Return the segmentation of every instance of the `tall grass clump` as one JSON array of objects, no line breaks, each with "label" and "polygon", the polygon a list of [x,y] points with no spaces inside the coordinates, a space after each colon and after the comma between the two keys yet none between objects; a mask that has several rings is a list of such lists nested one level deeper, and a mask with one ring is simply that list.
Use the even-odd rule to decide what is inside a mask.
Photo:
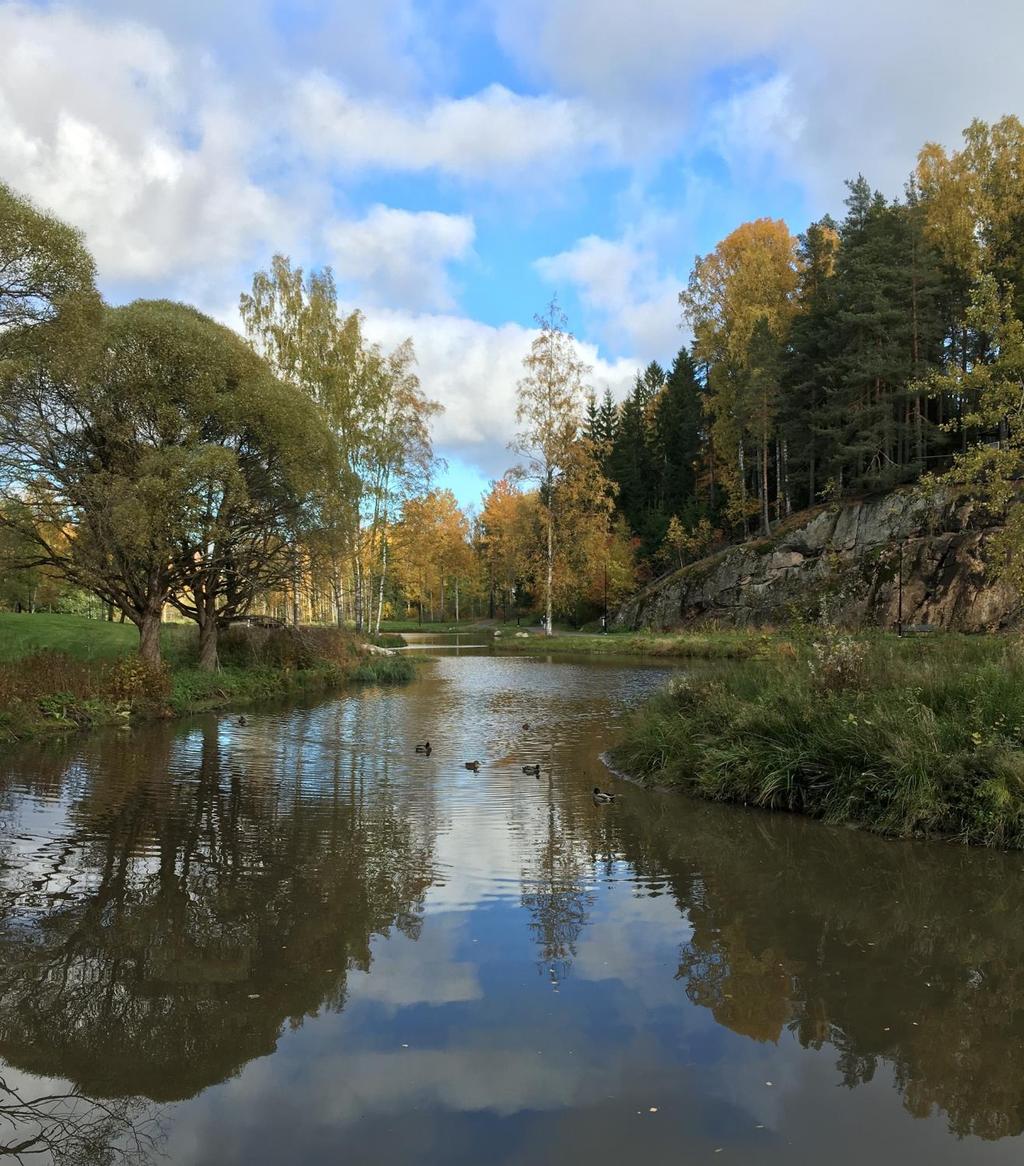
[{"label": "tall grass clump", "polygon": [[738,663],[705,678],[680,677],[631,719],[615,763],[644,780],[673,786],[705,798],[803,813],[829,822],[850,824],[899,837],[938,835],[989,846],[1024,847],[1024,648],[1017,639],[938,635],[917,639],[849,635],[828,628],[811,639],[791,642],[755,661]]},{"label": "tall grass clump", "polygon": [[357,682],[391,685],[408,683],[413,677],[415,665],[408,657],[386,657],[370,656],[365,659],[351,675],[350,679]]}]

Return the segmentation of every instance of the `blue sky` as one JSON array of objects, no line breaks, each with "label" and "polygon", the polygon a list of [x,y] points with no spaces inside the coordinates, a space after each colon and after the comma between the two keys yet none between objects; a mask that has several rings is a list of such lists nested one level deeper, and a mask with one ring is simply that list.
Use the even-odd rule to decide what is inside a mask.
[{"label": "blue sky", "polygon": [[385,346],[413,337],[425,390],[446,407],[434,428],[435,446],[451,467],[443,479],[468,503],[511,462],[515,385],[535,314],[557,292],[592,370],[591,385],[623,394],[637,368],[654,358],[667,363],[684,340],[677,300],[694,259],[741,222],[758,216],[783,217],[795,232],[825,211],[842,214],[843,179],[860,171],[888,194],[898,193],[924,140],[954,145],[970,118],[1024,112],[1024,78],[1015,58],[1024,30],[1024,5],[979,0],[968,23],[954,0],[865,0],[855,5],[794,0],[382,0],[373,5],[289,0],[176,0],[71,0],[67,3],[0,2],[0,178],[81,227],[98,261],[102,290],[114,302],[141,295],[182,298],[237,326],[237,296],[276,250],[307,266],[333,265],[347,305],[364,309],[369,334]]}]

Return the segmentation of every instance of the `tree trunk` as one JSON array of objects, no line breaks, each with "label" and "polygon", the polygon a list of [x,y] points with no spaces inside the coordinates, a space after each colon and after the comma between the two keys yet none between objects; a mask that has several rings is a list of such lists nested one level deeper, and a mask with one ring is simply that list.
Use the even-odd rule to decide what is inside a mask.
[{"label": "tree trunk", "polygon": [[783,475],[784,514],[788,517],[791,513],[792,505],[789,475],[788,450],[788,439],[783,439],[781,449]]},{"label": "tree trunk", "polygon": [[743,530],[743,535],[745,539],[748,535],[747,497],[746,472],[742,437],[738,443],[738,464],[741,498],[741,503]]},{"label": "tree trunk", "polygon": [[547,511],[547,552],[546,575],[546,593],[545,597],[546,611],[546,619],[545,636],[553,635],[552,619],[553,609],[552,595],[553,587],[553,567],[554,551],[553,518],[551,507],[550,490]]},{"label": "tree trunk", "polygon": [[207,616],[200,625],[199,632],[199,670],[209,672],[219,671],[218,640],[219,631],[216,616]]},{"label": "tree trunk", "polygon": [[334,592],[335,604],[336,626],[339,628],[343,627],[344,621],[344,585],[343,576],[340,568],[336,567],[334,577]]},{"label": "tree trunk", "polygon": [[761,499],[762,523],[763,533],[766,537],[771,534],[770,515],[768,457],[769,443],[767,429],[765,429],[762,436]]},{"label": "tree trunk", "polygon": [[380,634],[384,598],[385,580],[387,565],[387,554],[388,548],[387,539],[385,535],[382,542],[382,552],[381,569],[375,627],[376,634]]},{"label": "tree trunk", "polygon": [[162,606],[162,601],[155,604],[151,604],[143,614],[139,622],[140,640],[139,656],[149,664],[156,666],[161,665],[161,646],[160,641]]},{"label": "tree trunk", "polygon": [[455,610],[455,622],[458,623],[460,617],[459,594],[459,579],[456,574],[454,584]]},{"label": "tree trunk", "polygon": [[292,614],[291,618],[293,627],[298,628],[300,620],[300,599],[301,577],[299,553],[296,547],[292,553]]}]

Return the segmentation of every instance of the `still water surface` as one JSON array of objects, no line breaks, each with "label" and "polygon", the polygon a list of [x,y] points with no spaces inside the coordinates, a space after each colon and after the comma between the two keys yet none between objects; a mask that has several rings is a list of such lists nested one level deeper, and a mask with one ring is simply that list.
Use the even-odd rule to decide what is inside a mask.
[{"label": "still water surface", "polygon": [[[609,780],[599,761],[623,712],[667,680],[666,670],[620,661],[459,654],[428,661],[408,689],[358,691],[312,707],[254,713],[244,728],[228,717],[95,736],[0,757],[0,1151],[30,1141],[28,1161],[109,1162],[113,1150],[139,1162],[210,1163],[792,1163],[1019,1163],[1024,1125],[1024,876],[1021,857],[889,842],[784,817],[696,803],[627,786],[615,807],[594,807],[589,790]],[[520,770],[537,760],[548,769],[538,781]],[[434,745],[430,758],[412,752],[426,738]]]}]

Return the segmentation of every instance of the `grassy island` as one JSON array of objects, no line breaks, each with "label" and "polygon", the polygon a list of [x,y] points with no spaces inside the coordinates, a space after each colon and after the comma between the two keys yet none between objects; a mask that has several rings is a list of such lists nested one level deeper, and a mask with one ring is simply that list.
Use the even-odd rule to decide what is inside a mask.
[{"label": "grassy island", "polygon": [[725,666],[711,674],[677,677],[665,692],[634,714],[613,760],[617,766],[647,783],[669,786],[704,798],[801,813],[833,823],[852,825],[896,837],[940,836],[976,844],[1017,848],[1024,846],[1024,644],[1016,637],[970,637],[946,634],[909,638],[831,632],[818,638],[795,636],[774,645],[749,663]]},{"label": "grassy island", "polygon": [[182,715],[193,712],[245,706],[257,701],[333,690],[348,682],[403,683],[411,678],[414,666],[408,658],[367,654],[364,642],[354,634],[333,629],[252,629],[237,627],[220,636],[221,668],[212,672],[198,668],[198,643],[194,630],[181,625],[163,625],[162,634],[163,667],[151,666],[137,656],[138,633],[131,624],[108,623],[67,615],[0,615],[0,743],[92,726]]}]

